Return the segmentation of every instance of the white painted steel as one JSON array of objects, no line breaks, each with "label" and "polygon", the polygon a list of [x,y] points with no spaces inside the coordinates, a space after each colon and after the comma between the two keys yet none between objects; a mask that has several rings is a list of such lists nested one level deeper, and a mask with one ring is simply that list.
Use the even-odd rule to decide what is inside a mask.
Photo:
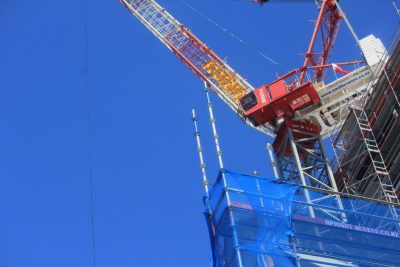
[{"label": "white painted steel", "polygon": [[222,172],[224,171],[224,167],[222,157],[222,152],[220,147],[219,138],[216,127],[216,121],[214,116],[213,111],[211,100],[209,94],[209,89],[206,83],[205,84],[205,91],[207,99],[207,103],[208,107],[209,115],[210,122],[212,127],[213,137],[215,143],[217,156],[219,164],[219,167]]},{"label": "white painted steel", "polygon": [[205,191],[206,196],[208,197],[209,195],[209,184],[206,172],[206,166],[204,160],[203,154],[200,137],[200,133],[198,129],[197,121],[198,119],[197,117],[194,109],[192,109],[192,120],[194,124],[196,141],[197,145],[197,149],[199,157],[201,173],[202,175],[202,180]]},{"label": "white painted steel", "polygon": [[[360,68],[345,76],[327,85],[317,89],[322,101],[322,105],[309,107],[297,112],[295,119],[300,120],[312,121],[320,126],[322,136],[326,137],[336,129],[343,123],[345,115],[344,109],[353,101],[361,98],[367,92],[367,88],[374,78],[374,68],[380,61],[373,66],[367,66]],[[154,0],[121,0],[132,13],[167,47],[172,51],[180,48],[189,42],[190,38],[185,36],[182,24],[172,16]],[[369,63],[376,63],[374,52],[385,53],[386,51],[379,40],[373,36],[369,36],[359,41],[357,37],[357,42],[362,43],[363,54],[367,56]],[[221,88],[219,84],[213,78],[200,77],[235,113],[239,113],[240,109],[239,104]],[[248,92],[255,89],[251,85],[225,62],[223,62],[223,66],[228,72],[236,77],[236,81]],[[255,127],[247,120],[244,121],[249,125],[267,135],[274,137],[274,127],[268,124],[262,125]],[[166,40],[167,35],[181,33],[183,37],[173,48]]]},{"label": "white painted steel", "polygon": [[321,136],[327,137],[340,128],[349,112],[350,104],[363,98],[372,88],[381,70],[383,63],[387,61],[388,57],[387,52],[380,40],[371,35],[360,40],[360,47],[368,63],[372,64],[361,67],[346,75],[328,84],[316,89],[321,99],[321,106],[313,106],[302,110],[297,113],[296,119],[301,120],[308,120],[318,124],[321,128]]},{"label": "white painted steel", "polygon": [[[165,38],[170,34],[183,33],[182,29],[183,25],[172,16],[154,0],[121,0],[130,11],[134,15],[166,46],[173,52],[173,49]],[[237,102],[223,90],[219,86],[217,82],[212,79],[205,79],[201,77],[233,111],[237,113],[239,112],[239,106]],[[225,69],[227,70],[236,77],[236,81],[248,92],[254,91],[254,87],[250,84],[231,67],[225,62],[223,62]],[[273,131],[273,127],[269,125],[261,125],[254,128],[270,136],[274,136]],[[252,127],[251,123],[246,121],[247,124]],[[186,41],[191,40],[188,38],[181,41]],[[180,48],[179,46],[174,48]]]},{"label": "white painted steel", "polygon": [[278,171],[277,168],[277,164],[275,160],[273,149],[271,144],[269,143],[267,143],[266,149],[267,149],[270,159],[271,165],[273,169],[274,177],[278,179],[279,179]]}]

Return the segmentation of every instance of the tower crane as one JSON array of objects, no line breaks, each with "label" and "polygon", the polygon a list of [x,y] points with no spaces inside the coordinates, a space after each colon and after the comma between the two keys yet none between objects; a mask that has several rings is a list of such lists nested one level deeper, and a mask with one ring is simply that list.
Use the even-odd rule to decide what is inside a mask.
[{"label": "tower crane", "polygon": [[[336,0],[314,0],[319,8],[319,13],[303,65],[268,84],[255,88],[183,25],[154,0],[119,0],[122,4],[146,26],[155,36],[202,80],[235,112],[250,126],[272,137],[276,136],[273,147],[278,160],[281,180],[296,180],[305,186],[311,186],[333,191],[338,191],[323,145],[322,138],[334,130],[346,114],[343,113],[344,107],[364,93],[374,76],[373,72],[380,60],[374,60],[375,50],[385,50],[379,40],[372,35],[361,41],[360,46],[368,64],[326,85],[324,79],[327,67],[333,66],[329,63],[342,15],[338,8]],[[261,5],[269,0],[254,0]],[[355,62],[337,63],[337,65],[349,65]],[[309,78],[308,72],[313,72],[313,78]],[[321,42],[321,47],[317,45],[317,40]]]},{"label": "tower crane", "polygon": [[[342,17],[335,5],[335,0],[319,0],[319,14],[305,58],[304,65],[280,77],[271,83],[255,88],[238,73],[201,41],[186,27],[177,20],[154,0],[119,0],[129,10],[169,49],[179,58],[223,100],[231,109],[242,117],[247,124],[270,136],[275,136],[280,127],[279,123],[285,119],[292,119],[296,121],[307,121],[317,125],[322,135],[329,133],[340,119],[335,113],[345,101],[354,98],[354,91],[371,81],[373,75],[368,67],[361,68],[345,77],[341,82],[347,85],[338,87],[336,82],[325,86],[323,80],[327,67],[331,66],[328,61],[333,49],[340,21]],[[314,71],[314,79],[307,81],[306,72],[310,70]],[[320,35],[322,47],[318,52],[316,42]],[[268,2],[267,0],[254,0],[260,4]],[[337,65],[347,65],[355,62],[344,62]]]},{"label": "tower crane", "polygon": [[[180,59],[201,79],[235,112],[239,113],[241,109],[239,103],[241,98],[256,89],[251,85],[239,74],[202,42],[186,27],[173,17],[162,7],[155,0],[119,0],[129,10],[170,50]],[[265,125],[259,125],[255,128],[267,135],[273,136],[273,127],[267,124]],[[252,127],[251,123],[247,123]]]}]

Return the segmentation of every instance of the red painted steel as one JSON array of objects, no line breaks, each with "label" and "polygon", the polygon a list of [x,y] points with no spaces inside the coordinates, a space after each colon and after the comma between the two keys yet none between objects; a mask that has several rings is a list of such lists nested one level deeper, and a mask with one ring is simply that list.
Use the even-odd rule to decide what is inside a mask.
[{"label": "red painted steel", "polygon": [[[303,69],[301,69],[300,82],[303,83],[307,69],[310,67],[315,71],[315,80],[318,82],[322,81],[325,75],[326,70],[325,66],[326,66],[330,57],[331,56],[339,27],[340,21],[343,17],[339,11],[334,0],[318,0],[320,6],[319,11],[319,15],[316,21],[310,43],[307,51],[305,55],[305,60],[303,64]],[[268,0],[254,0],[255,3],[262,5],[268,2]],[[317,50],[316,43],[318,36],[321,42],[321,48]]]},{"label": "red painted steel", "polygon": [[293,118],[295,112],[310,105],[315,105],[320,103],[320,99],[312,83],[310,82],[305,83],[291,91],[286,90],[284,81],[279,81],[267,86],[262,86],[253,91],[257,99],[257,103],[255,106],[244,112],[245,116],[251,119],[251,120],[255,126],[269,122],[271,125],[275,125],[278,118]]},{"label": "red painted steel", "polygon": [[[342,18],[342,16],[337,8],[336,4],[334,0],[321,0],[322,3],[320,7],[320,12],[314,28],[314,30],[309,46],[303,66],[304,67],[310,65],[318,68],[314,68],[316,81],[322,81],[325,75],[326,69],[318,66],[326,65],[330,56],[331,56],[339,27],[339,23]],[[316,41],[319,34],[322,43],[322,47],[320,51],[316,51]],[[301,83],[303,81],[305,76],[305,72],[302,72],[300,79]]]},{"label": "red painted steel", "polygon": [[[342,16],[337,8],[334,0],[320,0],[320,7],[319,14],[305,58],[303,66],[292,71],[284,75],[272,83],[268,86],[262,86],[254,91],[258,103],[250,109],[244,111],[245,116],[252,121],[253,125],[260,125],[268,122],[274,126],[277,119],[281,117],[285,119],[294,117],[294,112],[310,105],[315,105],[320,103],[320,99],[313,85],[304,81],[307,70],[313,70],[315,74],[314,82],[319,82],[323,80],[326,72],[326,68],[332,65],[327,63],[332,52],[338,29],[340,20]],[[287,83],[288,79],[299,73],[301,78]],[[322,48],[318,51],[316,43],[319,35],[322,43]],[[262,4],[268,2],[267,0],[255,0],[256,3]],[[350,63],[339,63],[336,65],[346,65]]]},{"label": "red painted steel", "polygon": [[[283,143],[286,142],[285,138],[287,134],[289,129],[292,131],[293,136],[294,140],[298,140],[308,138],[311,136],[316,136],[320,134],[320,130],[318,126],[314,124],[290,120],[285,120],[282,124],[276,136],[273,146],[274,150],[278,157],[288,157],[292,156],[292,152],[290,144],[288,144],[284,147],[282,147]],[[302,142],[302,146],[305,148],[313,148],[315,144],[316,140],[312,139],[308,142]],[[307,155],[299,151],[300,159]]]}]

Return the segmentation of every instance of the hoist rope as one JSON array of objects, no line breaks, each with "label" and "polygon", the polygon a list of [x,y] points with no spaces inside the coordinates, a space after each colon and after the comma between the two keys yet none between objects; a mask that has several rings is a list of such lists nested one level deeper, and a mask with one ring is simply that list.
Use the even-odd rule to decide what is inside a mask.
[{"label": "hoist rope", "polygon": [[229,35],[231,37],[239,42],[248,48],[255,52],[264,59],[273,64],[277,66],[281,65],[275,60],[270,57],[239,37],[224,27],[219,24],[209,17],[183,0],[178,0],[185,6],[193,11],[212,24],[222,31]]},{"label": "hoist rope", "polygon": [[84,62],[85,84],[86,100],[87,132],[87,150],[89,170],[89,176],[90,198],[90,209],[92,242],[92,255],[93,267],[96,267],[96,254],[95,239],[94,206],[94,199],[93,190],[94,192],[93,183],[93,163],[91,129],[91,103],[90,98],[89,75],[88,50],[88,1],[84,0]]}]

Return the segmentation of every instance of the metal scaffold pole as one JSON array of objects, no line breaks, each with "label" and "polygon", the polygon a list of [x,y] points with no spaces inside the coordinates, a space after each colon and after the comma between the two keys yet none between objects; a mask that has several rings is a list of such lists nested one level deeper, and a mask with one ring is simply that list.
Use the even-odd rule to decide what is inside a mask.
[{"label": "metal scaffold pole", "polygon": [[209,93],[209,89],[206,83],[205,84],[205,91],[207,99],[207,103],[208,107],[210,121],[212,128],[213,134],[213,138],[215,143],[217,156],[220,170],[223,171],[224,167],[223,161],[222,158],[222,152],[220,148],[219,139],[219,138],[216,127],[216,123],[215,118],[213,112],[213,107],[211,102]]},{"label": "metal scaffold pole", "polygon": [[[217,134],[216,122],[213,111],[213,105],[212,105],[209,93],[209,87],[205,81],[204,85],[207,102],[209,117],[212,128],[213,137],[216,149],[216,152],[218,160],[220,172],[224,183],[224,188],[228,188],[228,184],[226,178],[223,161],[222,156],[222,152],[220,146],[218,132]],[[231,227],[233,238],[237,251],[236,255],[238,264],[238,267],[244,267],[243,262],[242,255],[240,249],[239,239],[236,227],[236,221],[232,209],[229,208],[229,214],[231,223]],[[229,206],[231,202],[230,192],[226,190],[225,192],[227,200]]]},{"label": "metal scaffold pole", "polygon": [[199,155],[200,167],[202,176],[202,180],[205,192],[207,199],[209,196],[209,184],[206,172],[206,166],[204,160],[203,154],[200,137],[200,132],[199,132],[197,123],[198,119],[196,115],[196,113],[194,109],[192,109],[192,119],[194,126],[195,131],[194,134],[196,138],[197,147],[198,155]]},{"label": "metal scaffold pole", "polygon": [[279,179],[278,170],[277,171],[277,166],[274,155],[273,150],[273,149],[270,143],[267,143],[266,149],[267,149],[269,156],[271,164],[272,170],[273,168],[274,178],[275,178]]}]

